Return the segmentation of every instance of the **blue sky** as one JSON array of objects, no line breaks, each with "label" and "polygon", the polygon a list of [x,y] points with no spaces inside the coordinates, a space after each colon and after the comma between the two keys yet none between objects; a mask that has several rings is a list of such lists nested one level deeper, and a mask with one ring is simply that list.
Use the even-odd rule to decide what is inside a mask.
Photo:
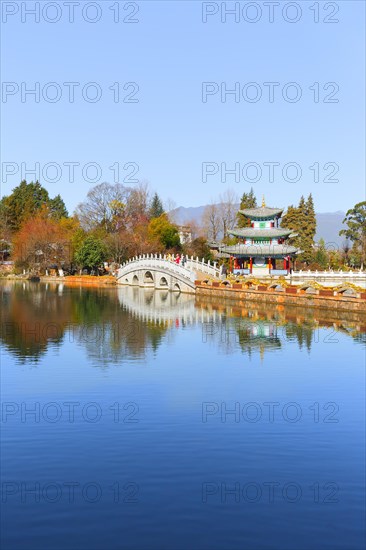
[{"label": "blue sky", "polygon": [[[36,23],[33,16],[25,13],[23,2],[2,2],[2,194],[8,194],[25,174],[28,181],[35,178],[25,172],[39,163],[40,180],[52,196],[60,192],[71,212],[95,183],[118,180],[130,185],[128,178],[148,181],[164,200],[172,198],[177,205],[196,206],[208,203],[229,187],[241,194],[252,186],[259,197],[265,193],[267,204],[283,206],[298,202],[301,195],[313,192],[317,212],[346,210],[365,198],[364,131],[364,35],[365,5],[363,1],[319,2],[280,2],[274,9],[274,22],[269,22],[269,9],[264,2],[239,2],[239,23],[233,14],[221,22],[220,2],[203,3],[199,1],[159,1],[119,2],[119,22],[114,22],[117,2],[106,0],[85,8],[86,2],[81,0],[75,5],[74,22],[69,22],[69,9],[63,0],[43,11],[46,2],[40,2],[40,22]],[[30,94],[22,103],[21,91],[35,87],[38,81],[40,92],[39,102]],[[202,101],[202,82],[216,83],[209,87],[214,93]],[[64,82],[76,82],[74,103],[69,102],[69,88]],[[238,88],[241,96],[228,95],[222,99],[219,92]],[[96,91],[103,93],[99,101],[91,102],[83,98],[82,88],[91,101]],[[239,169],[239,176],[224,175],[222,165],[228,169]],[[209,163],[213,174],[202,177],[203,163]],[[275,82],[274,101],[269,102],[269,82]],[[275,178],[270,182],[268,164],[273,162]],[[218,10],[203,23],[201,13]],[[130,103],[121,100],[129,94],[139,101]],[[114,102],[117,83],[120,91],[120,101]],[[256,102],[249,102],[255,92],[262,97]],[[100,18],[92,24],[83,18],[82,8],[88,19]],[[299,101],[291,103],[294,93],[301,94]],[[319,9],[319,23],[314,22],[315,9]],[[33,10],[36,2],[26,2],[26,7]],[[119,176],[109,167],[119,165]],[[59,101],[52,102],[55,93],[61,94]],[[227,9],[233,8],[236,2],[226,2]],[[135,19],[136,23],[123,22],[122,18]],[[69,163],[75,163],[73,179]],[[60,18],[54,24],[46,20]],[[300,19],[290,24],[286,19]],[[326,23],[324,19],[339,21]]]}]

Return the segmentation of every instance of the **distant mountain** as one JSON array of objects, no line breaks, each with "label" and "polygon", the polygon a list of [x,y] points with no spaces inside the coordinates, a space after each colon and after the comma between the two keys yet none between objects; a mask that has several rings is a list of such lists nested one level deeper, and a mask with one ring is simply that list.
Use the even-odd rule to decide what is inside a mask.
[{"label": "distant mountain", "polygon": [[339,236],[339,230],[346,228],[342,223],[345,216],[345,212],[339,211],[332,213],[316,213],[317,225],[317,231],[315,237],[316,242],[322,237],[326,243],[334,243],[339,246],[345,242],[345,238]]},{"label": "distant mountain", "polygon": [[[175,222],[179,225],[183,225],[188,222],[193,221],[199,225],[202,225],[202,220],[204,211],[207,205],[196,207],[179,207],[175,209],[171,212]],[[239,210],[239,204],[238,207]]]},{"label": "distant mountain", "polygon": [[[339,231],[344,227],[342,222],[346,214],[341,211],[322,213],[316,213],[317,225],[317,230],[315,240],[317,241],[322,237],[326,243],[334,243],[338,246],[342,245],[345,239],[339,236]],[[179,207],[175,209],[171,213],[176,223],[180,225],[184,225],[192,221],[201,226],[203,215],[206,205],[203,205],[198,207]],[[239,209],[239,203],[236,208]]]}]

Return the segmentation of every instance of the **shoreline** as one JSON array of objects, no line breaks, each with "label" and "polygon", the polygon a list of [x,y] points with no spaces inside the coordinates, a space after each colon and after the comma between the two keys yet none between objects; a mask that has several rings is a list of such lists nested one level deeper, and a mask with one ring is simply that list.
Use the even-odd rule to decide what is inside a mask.
[{"label": "shoreline", "polygon": [[[226,284],[220,281],[207,282],[200,280],[195,281],[196,290],[191,293],[199,298],[204,297],[214,301],[223,299],[229,303],[242,307],[249,303],[258,304],[274,304],[282,306],[302,307],[338,311],[352,311],[362,314],[366,314],[366,292],[356,292],[354,296],[340,294],[329,289],[319,289],[314,293],[308,294],[298,286],[288,286],[280,291],[266,287],[263,283],[250,287],[247,282]],[[46,283],[64,284],[70,286],[101,288],[122,287],[131,285],[118,285],[116,279],[112,275],[102,276],[83,276],[43,276],[39,278],[39,282]],[[30,281],[29,276],[14,276],[1,277],[0,281]]]},{"label": "shoreline", "polygon": [[[79,276],[70,276],[72,275],[63,277],[57,276],[40,276],[37,282],[48,283],[69,284],[74,285],[103,287],[108,286],[117,286],[116,278],[110,275],[96,276],[89,276],[85,275]],[[0,281],[31,281],[31,277],[27,275],[28,276],[16,275],[10,275],[0,278]]]},{"label": "shoreline", "polygon": [[266,304],[276,304],[281,306],[304,307],[332,310],[353,311],[366,315],[366,292],[361,292],[353,296],[338,294],[331,290],[326,289],[317,291],[313,294],[309,294],[297,287],[289,286],[281,291],[269,289],[263,285],[258,285],[257,288],[250,288],[246,287],[245,283],[233,283],[232,286],[226,285],[219,282],[213,282],[212,285],[205,284],[201,281],[196,281],[196,296],[201,297],[206,297],[214,299],[222,299],[232,302],[239,306],[244,306],[249,303]]}]

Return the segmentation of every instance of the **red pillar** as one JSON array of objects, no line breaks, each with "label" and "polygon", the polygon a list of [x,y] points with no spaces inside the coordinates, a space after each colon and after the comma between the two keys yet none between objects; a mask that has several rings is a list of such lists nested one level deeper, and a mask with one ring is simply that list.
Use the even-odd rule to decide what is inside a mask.
[{"label": "red pillar", "polygon": [[250,260],[249,271],[251,275],[252,273],[253,260],[252,257],[250,257]]}]

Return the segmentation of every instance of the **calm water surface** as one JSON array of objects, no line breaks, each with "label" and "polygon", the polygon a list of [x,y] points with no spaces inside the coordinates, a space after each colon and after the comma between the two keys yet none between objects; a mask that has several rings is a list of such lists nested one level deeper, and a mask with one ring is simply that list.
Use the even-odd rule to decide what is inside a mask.
[{"label": "calm water surface", "polygon": [[2,409],[2,549],[144,549],[354,550],[364,548],[365,484],[365,365],[366,319],[353,314],[268,306],[260,309],[252,304],[242,308],[188,296],[132,289],[82,289],[53,284],[3,283],[0,288],[2,296],[1,367]]}]

